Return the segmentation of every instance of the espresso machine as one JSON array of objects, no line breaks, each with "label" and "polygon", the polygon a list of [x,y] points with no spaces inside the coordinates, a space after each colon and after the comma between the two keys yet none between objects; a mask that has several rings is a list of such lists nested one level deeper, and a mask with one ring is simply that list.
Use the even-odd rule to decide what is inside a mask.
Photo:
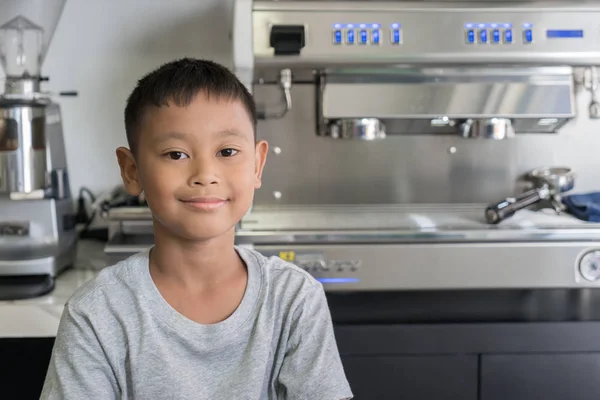
[{"label": "espresso machine", "polygon": [[[70,191],[61,117],[60,106],[52,100],[52,93],[42,93],[40,83],[48,79],[41,75],[41,67],[51,39],[63,9],[65,1],[48,1],[43,3],[7,2],[0,7],[0,15],[10,18],[0,26],[0,60],[5,73],[4,92],[0,98],[0,300],[36,297],[49,292],[54,288],[54,281],[59,273],[74,263],[77,239],[75,206]],[[72,91],[60,95],[76,95]]]},{"label": "espresso machine", "polygon": [[[600,257],[600,226],[560,211],[558,194],[532,179],[532,175],[566,174],[567,182],[560,190],[589,192],[600,189],[597,177],[600,115],[597,99],[599,54],[597,17],[600,13],[600,1],[511,2],[491,1],[262,1],[240,0],[235,2],[233,45],[235,72],[253,93],[259,112],[258,136],[268,141],[271,149],[263,175],[263,186],[257,191],[251,211],[241,220],[235,239],[267,255],[277,255],[295,263],[323,282],[328,292],[372,292],[410,290],[461,290],[569,287],[578,288],[600,287],[600,273],[595,274]],[[528,191],[530,184],[540,187],[520,202],[527,206],[543,198],[551,205],[518,211],[512,199]]]}]

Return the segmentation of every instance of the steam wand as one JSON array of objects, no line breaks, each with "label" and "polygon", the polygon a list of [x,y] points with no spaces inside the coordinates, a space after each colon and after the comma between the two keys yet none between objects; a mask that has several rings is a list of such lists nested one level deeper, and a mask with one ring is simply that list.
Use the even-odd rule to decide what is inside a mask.
[{"label": "steam wand", "polygon": [[593,66],[586,70],[587,73],[589,70],[589,75],[585,73],[584,80],[584,87],[591,92],[591,101],[589,105],[589,117],[593,119],[600,119],[600,104],[597,99],[598,81],[599,81],[598,76],[597,67]]}]

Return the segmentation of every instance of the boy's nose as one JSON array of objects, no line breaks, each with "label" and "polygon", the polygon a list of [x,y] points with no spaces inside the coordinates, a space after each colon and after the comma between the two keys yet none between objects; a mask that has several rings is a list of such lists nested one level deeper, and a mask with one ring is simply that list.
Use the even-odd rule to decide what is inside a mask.
[{"label": "boy's nose", "polygon": [[197,161],[194,165],[189,181],[190,186],[203,186],[220,183],[216,172],[216,167],[214,163]]}]

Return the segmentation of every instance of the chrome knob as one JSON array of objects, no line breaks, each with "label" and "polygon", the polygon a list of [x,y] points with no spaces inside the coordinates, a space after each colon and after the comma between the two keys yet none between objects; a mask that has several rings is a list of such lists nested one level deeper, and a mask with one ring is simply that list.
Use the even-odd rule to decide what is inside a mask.
[{"label": "chrome knob", "polygon": [[590,251],[582,257],[579,263],[579,271],[582,277],[588,281],[593,282],[600,280],[600,251]]}]

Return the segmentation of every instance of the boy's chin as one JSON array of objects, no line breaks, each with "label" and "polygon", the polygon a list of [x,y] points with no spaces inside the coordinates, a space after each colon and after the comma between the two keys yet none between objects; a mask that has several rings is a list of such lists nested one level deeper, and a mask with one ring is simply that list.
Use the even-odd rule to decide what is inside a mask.
[{"label": "boy's chin", "polygon": [[192,214],[188,216],[187,212],[184,217],[180,215],[173,216],[157,213],[154,214],[155,226],[154,228],[155,234],[163,235],[186,242],[203,242],[229,235],[233,236],[237,224],[242,217],[236,218],[236,215],[231,215],[227,213]]}]

